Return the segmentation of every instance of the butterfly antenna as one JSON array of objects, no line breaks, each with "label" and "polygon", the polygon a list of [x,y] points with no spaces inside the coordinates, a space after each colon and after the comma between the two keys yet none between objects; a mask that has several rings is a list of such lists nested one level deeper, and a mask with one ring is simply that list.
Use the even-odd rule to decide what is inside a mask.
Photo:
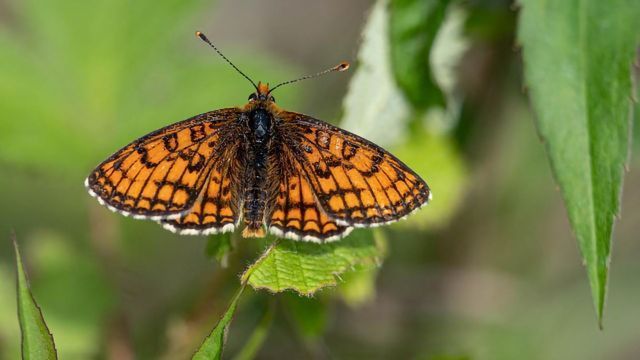
[{"label": "butterfly antenna", "polygon": [[283,82],[271,88],[270,93],[274,91],[276,88],[293,83],[304,80],[313,78],[318,77],[331,72],[337,71],[341,72],[347,70],[351,65],[347,62],[342,62],[337,65],[333,67],[317,73],[316,74],[304,76],[293,80]]},{"label": "butterfly antenna", "polygon": [[202,32],[198,31],[195,32],[196,36],[206,43],[211,47],[229,64],[239,73],[244,77],[250,82],[251,82],[255,89],[258,90],[258,88],[254,81],[250,78],[229,60]]}]

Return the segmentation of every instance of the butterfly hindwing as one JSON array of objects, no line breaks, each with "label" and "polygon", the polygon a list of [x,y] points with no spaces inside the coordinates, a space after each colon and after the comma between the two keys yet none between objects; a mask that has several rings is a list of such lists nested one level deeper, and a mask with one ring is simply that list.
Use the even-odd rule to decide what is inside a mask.
[{"label": "butterfly hindwing", "polygon": [[281,155],[278,160],[281,173],[278,180],[279,186],[272,211],[267,212],[271,215],[268,222],[270,232],[276,236],[305,241],[322,242],[337,240],[347,235],[352,229],[351,227],[339,225],[336,221],[329,218],[317,201],[314,191],[303,170],[290,152],[283,148]]},{"label": "butterfly hindwing", "polygon": [[216,161],[212,167],[202,191],[190,210],[176,219],[166,219],[160,221],[163,226],[171,231],[190,235],[219,233],[233,231],[238,223],[241,212],[239,208],[242,188],[242,171],[244,167],[238,155],[238,141],[229,141],[229,146],[220,150],[220,161]]},{"label": "butterfly hindwing", "polygon": [[193,206],[209,177],[209,173],[218,160],[218,150],[221,139],[232,130],[234,121],[240,114],[239,109],[221,109],[196,116],[153,132],[124,147],[101,164],[90,174],[85,183],[91,194],[114,211],[140,218],[152,218],[156,219],[178,217]]},{"label": "butterfly hindwing", "polygon": [[320,204],[329,217],[342,222],[346,225],[358,227],[374,226],[397,221],[428,202],[430,195],[430,191],[426,183],[416,174],[398,159],[385,150],[363,138],[331,125],[305,115],[291,112],[282,112],[283,123],[282,130],[286,135],[286,147],[292,151],[307,177]]}]

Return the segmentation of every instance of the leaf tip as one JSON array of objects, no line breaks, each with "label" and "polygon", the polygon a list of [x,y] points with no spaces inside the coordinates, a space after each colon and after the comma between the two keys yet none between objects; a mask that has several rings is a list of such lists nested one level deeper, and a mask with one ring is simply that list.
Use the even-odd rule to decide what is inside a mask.
[{"label": "leaf tip", "polygon": [[9,237],[12,242],[14,247],[14,251],[17,259],[19,259],[19,251],[18,247],[16,234],[15,229],[11,228]]},{"label": "leaf tip", "polygon": [[26,276],[20,252],[16,234],[15,229],[12,229],[10,233],[10,238],[13,243],[14,250],[16,261],[16,268],[17,274],[18,288],[25,285],[29,287],[28,281],[26,280]]},{"label": "leaf tip", "polygon": [[22,358],[30,358],[57,359],[57,351],[53,336],[46,324],[41,309],[35,300],[30,290],[30,286],[23,264],[20,253],[15,230],[11,230],[10,239],[13,241],[16,259],[16,265],[17,279],[16,284],[18,309],[17,310],[22,340]]}]

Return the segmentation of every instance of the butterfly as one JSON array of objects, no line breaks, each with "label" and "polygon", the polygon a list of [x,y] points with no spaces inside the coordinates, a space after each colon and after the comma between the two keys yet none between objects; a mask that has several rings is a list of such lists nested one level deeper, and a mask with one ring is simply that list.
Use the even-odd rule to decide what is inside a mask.
[{"label": "butterfly", "polygon": [[158,222],[166,229],[182,234],[213,234],[233,231],[244,222],[243,237],[263,237],[268,232],[279,237],[322,243],[343,238],[354,228],[383,225],[399,220],[426,204],[431,199],[431,192],[425,181],[392,154],[364,138],[309,116],[284,110],[277,106],[272,93],[277,87],[334,71],[344,71],[350,66],[346,62],[317,74],[278,84],[272,88],[261,82],[256,84],[221,53],[203,33],[197,31],[198,36],[210,46],[237,71],[252,83],[255,89],[243,107],[220,109],[201,114],[150,133],[125,146],[96,167],[84,182],[89,193],[111,210],[138,219],[150,219]]}]

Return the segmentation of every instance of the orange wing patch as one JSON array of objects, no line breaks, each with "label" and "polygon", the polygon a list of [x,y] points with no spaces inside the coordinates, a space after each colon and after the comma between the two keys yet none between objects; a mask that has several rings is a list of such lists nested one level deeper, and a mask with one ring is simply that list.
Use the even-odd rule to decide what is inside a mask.
[{"label": "orange wing patch", "polygon": [[85,182],[89,192],[110,209],[132,217],[157,219],[178,217],[193,206],[206,182],[211,169],[221,141],[229,131],[221,132],[222,127],[228,129],[239,114],[238,109],[223,109],[196,116],[146,135],[118,151],[94,170]]},{"label": "orange wing patch", "polygon": [[297,135],[290,136],[287,146],[295,155],[307,177],[311,186],[323,209],[329,217],[355,227],[375,226],[399,220],[429,201],[431,194],[427,185],[421,178],[394,156],[376,145],[354,134],[301,114],[285,112],[283,113],[289,133]]},{"label": "orange wing patch", "polygon": [[325,242],[337,240],[351,233],[352,227],[342,225],[328,216],[317,201],[313,188],[299,165],[290,159],[285,153],[283,157],[283,175],[279,185],[279,189],[268,224],[270,232],[279,237],[316,242]]}]

